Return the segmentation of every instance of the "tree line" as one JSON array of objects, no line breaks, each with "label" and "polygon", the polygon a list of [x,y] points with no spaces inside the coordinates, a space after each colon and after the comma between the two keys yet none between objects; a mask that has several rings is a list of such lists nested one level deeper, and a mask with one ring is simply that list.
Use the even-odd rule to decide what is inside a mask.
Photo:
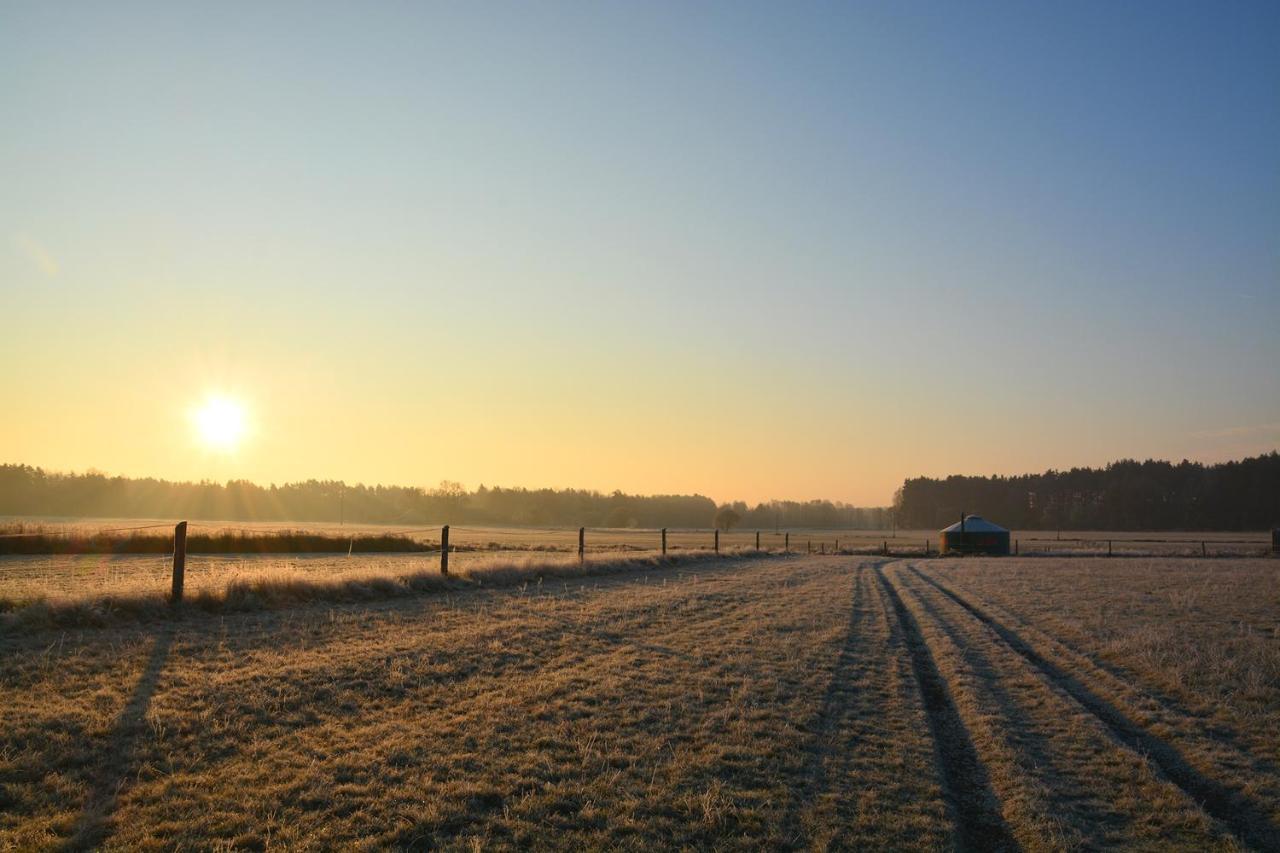
[{"label": "tree line", "polygon": [[1102,467],[1012,476],[960,476],[908,478],[897,492],[892,507],[860,507],[825,500],[719,504],[703,495],[636,495],[573,489],[479,488],[471,490],[448,480],[431,489],[319,480],[264,486],[245,481],[185,482],[111,476],[96,472],[65,474],[24,465],[0,465],[0,515],[198,519],[236,521],[339,522],[404,525],[464,524],[569,527],[661,527],[769,529],[884,529],[892,526],[934,529],[952,523],[962,511],[980,514],[1007,527],[1023,529],[1104,530],[1258,530],[1280,525],[1280,452],[1218,464],[1124,460]]},{"label": "tree line", "polygon": [[776,500],[750,506],[742,501],[723,504],[716,515],[716,526],[722,529],[738,528],[754,530],[781,530],[802,528],[882,530],[890,527],[891,515],[889,507],[859,507],[844,503],[825,500],[798,501]]},{"label": "tree line", "polygon": [[417,525],[456,524],[576,527],[706,528],[715,524],[722,508],[737,514],[735,525],[766,529],[774,527],[882,527],[888,511],[883,508],[865,509],[827,501],[761,503],[752,508],[741,502],[719,506],[703,495],[636,495],[573,489],[479,487],[470,491],[457,482],[443,481],[434,489],[376,485],[350,485],[339,481],[319,480],[264,486],[241,480],[224,482],[175,482],[150,478],[129,478],[98,473],[58,473],[24,465],[0,465],[0,515],[189,519],[247,521],[378,523],[409,527]]},{"label": "tree line", "polygon": [[907,480],[895,496],[894,509],[900,527],[937,528],[958,520],[961,511],[979,514],[1006,527],[1022,529],[1103,530],[1257,530],[1280,526],[1280,453],[1273,452],[1256,457],[1210,465],[1187,461],[1182,462],[1121,460],[1100,468],[1082,468],[1016,476],[951,476],[940,479],[921,477]]}]

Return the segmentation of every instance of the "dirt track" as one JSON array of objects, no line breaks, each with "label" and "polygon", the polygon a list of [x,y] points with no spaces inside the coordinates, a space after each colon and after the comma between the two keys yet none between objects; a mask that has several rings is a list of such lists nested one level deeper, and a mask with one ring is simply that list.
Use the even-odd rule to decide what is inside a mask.
[{"label": "dirt track", "polygon": [[947,564],[848,557],[798,557],[622,578],[338,608],[323,607],[185,621],[176,626],[90,630],[3,641],[0,659],[0,846],[106,845],[112,847],[311,846],[802,847],[1026,849],[1101,847],[1280,849],[1280,772],[1263,739],[1221,720],[1210,726],[1195,707],[1073,637],[980,594]]}]

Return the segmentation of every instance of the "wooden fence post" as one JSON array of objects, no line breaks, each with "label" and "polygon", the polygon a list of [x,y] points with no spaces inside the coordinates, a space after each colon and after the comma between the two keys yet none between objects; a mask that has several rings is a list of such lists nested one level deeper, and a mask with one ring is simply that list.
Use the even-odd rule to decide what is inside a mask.
[{"label": "wooden fence post", "polygon": [[1202,546],[1202,557],[1207,557],[1207,549],[1206,544],[1203,540],[1201,544]]},{"label": "wooden fence post", "polygon": [[661,528],[661,550],[664,557],[667,555],[667,528]]},{"label": "wooden fence post", "polygon": [[1015,539],[1014,542],[1014,554],[1015,556],[1019,554],[1019,540]]},{"label": "wooden fence post", "polygon": [[789,532],[784,534],[784,553],[789,553]]},{"label": "wooden fence post", "polygon": [[760,550],[760,531],[757,530],[755,533],[755,548],[757,551]]},{"label": "wooden fence post", "polygon": [[1108,539],[1108,549],[1107,556],[1110,557],[1112,556],[1112,541]]},{"label": "wooden fence post", "polygon": [[883,553],[886,557],[889,553],[888,547],[887,540],[885,540],[882,545]]},{"label": "wooden fence post", "polygon": [[585,558],[585,527],[580,527],[578,533],[578,555],[580,562],[583,562]]},{"label": "wooden fence post", "polygon": [[825,556],[825,541],[821,541],[820,544],[820,553]]},{"label": "wooden fence post", "polygon": [[718,528],[714,530],[714,549],[715,553],[719,553],[720,532]]},{"label": "wooden fence post", "polygon": [[839,541],[837,537],[834,542],[833,549],[833,553],[839,553]]},{"label": "wooden fence post", "polygon": [[924,553],[925,557],[928,557],[930,553],[930,542],[926,538],[925,543]]},{"label": "wooden fence post", "polygon": [[171,603],[177,604],[183,600],[187,530],[188,524],[185,520],[175,525],[172,576],[172,582]]},{"label": "wooden fence post", "polygon": [[440,570],[442,575],[448,575],[449,543],[449,525],[443,525],[441,532],[441,547]]}]

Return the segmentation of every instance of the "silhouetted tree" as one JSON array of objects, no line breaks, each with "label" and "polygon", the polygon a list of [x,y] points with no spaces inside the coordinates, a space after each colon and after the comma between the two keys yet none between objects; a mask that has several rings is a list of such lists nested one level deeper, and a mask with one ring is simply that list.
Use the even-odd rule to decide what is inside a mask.
[{"label": "silhouetted tree", "polygon": [[716,528],[722,531],[729,531],[741,521],[741,515],[730,506],[724,506],[719,509],[715,516],[714,523]]}]

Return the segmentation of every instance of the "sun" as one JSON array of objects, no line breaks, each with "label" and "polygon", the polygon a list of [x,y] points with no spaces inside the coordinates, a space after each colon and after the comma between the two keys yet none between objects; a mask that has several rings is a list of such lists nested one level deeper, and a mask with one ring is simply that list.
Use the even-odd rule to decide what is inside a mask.
[{"label": "sun", "polygon": [[232,451],[238,447],[246,432],[245,408],[241,402],[226,396],[211,394],[199,405],[193,409],[192,418],[197,437],[202,444],[211,449],[223,451]]}]

